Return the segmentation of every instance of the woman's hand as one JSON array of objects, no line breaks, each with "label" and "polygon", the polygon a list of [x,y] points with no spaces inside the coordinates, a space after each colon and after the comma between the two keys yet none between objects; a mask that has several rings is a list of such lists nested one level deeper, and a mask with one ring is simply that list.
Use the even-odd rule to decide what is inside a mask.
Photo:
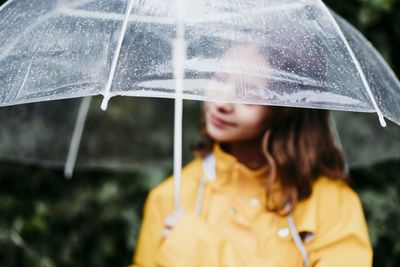
[{"label": "woman's hand", "polygon": [[164,219],[164,224],[165,228],[162,233],[163,237],[167,237],[175,226],[183,216],[185,212],[183,208],[181,207],[179,207],[179,208],[175,210],[169,215]]}]

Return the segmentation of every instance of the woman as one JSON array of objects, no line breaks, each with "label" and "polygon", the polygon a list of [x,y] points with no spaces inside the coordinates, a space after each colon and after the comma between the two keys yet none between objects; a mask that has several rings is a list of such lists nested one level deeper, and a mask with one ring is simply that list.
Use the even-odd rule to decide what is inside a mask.
[{"label": "woman", "polygon": [[[372,253],[361,205],[357,195],[347,184],[343,158],[336,146],[328,122],[328,111],[321,110],[277,107],[220,102],[206,102],[204,110],[205,142],[196,150],[198,157],[182,170],[181,200],[182,208],[173,211],[173,181],[169,178],[150,192],[145,208],[143,222],[134,260],[134,266],[191,266],[255,266],[372,266]],[[269,79],[245,73],[226,72],[216,75],[217,84],[224,84],[224,94],[237,93],[239,87],[252,88],[246,94],[269,86]],[[222,58],[222,62],[231,62],[239,58],[242,65],[255,64],[260,68],[268,69],[272,61],[266,60],[254,46],[233,46]]]}]

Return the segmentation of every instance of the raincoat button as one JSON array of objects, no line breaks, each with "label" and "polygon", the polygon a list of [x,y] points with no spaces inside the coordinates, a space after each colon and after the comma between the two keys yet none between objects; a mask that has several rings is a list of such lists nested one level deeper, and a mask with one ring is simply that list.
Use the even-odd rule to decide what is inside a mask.
[{"label": "raincoat button", "polygon": [[259,201],[260,203],[259,199],[255,198],[252,198],[250,201],[250,205],[254,207],[259,205]]},{"label": "raincoat button", "polygon": [[236,209],[232,207],[230,209],[229,207],[229,212],[232,216],[233,215],[236,213]]},{"label": "raincoat button", "polygon": [[289,234],[289,229],[286,227],[282,228],[278,230],[278,235],[281,237],[287,237]]}]

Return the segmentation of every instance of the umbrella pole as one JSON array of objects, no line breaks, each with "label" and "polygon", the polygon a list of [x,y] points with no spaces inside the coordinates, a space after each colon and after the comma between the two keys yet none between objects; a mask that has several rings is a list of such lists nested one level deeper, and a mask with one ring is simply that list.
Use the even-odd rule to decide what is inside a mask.
[{"label": "umbrella pole", "polygon": [[181,97],[180,99],[175,99],[174,122],[174,164],[173,169],[174,175],[174,206],[176,210],[180,205],[180,197],[181,177],[182,155],[182,106],[183,102]]},{"label": "umbrella pole", "polygon": [[176,38],[173,45],[174,67],[175,89],[175,99],[174,122],[174,206],[176,210],[180,205],[181,172],[182,162],[182,112],[183,100],[182,96],[183,90],[184,68],[184,63],[186,59],[186,46],[184,32],[184,4],[183,0],[176,0],[176,10],[177,14],[176,19]]}]

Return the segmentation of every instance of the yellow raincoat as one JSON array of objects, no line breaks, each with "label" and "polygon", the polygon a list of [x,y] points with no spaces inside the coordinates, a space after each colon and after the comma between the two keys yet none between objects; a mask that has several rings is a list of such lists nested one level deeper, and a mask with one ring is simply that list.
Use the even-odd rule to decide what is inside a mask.
[{"label": "yellow raincoat", "polygon": [[[166,239],[162,237],[164,218],[173,211],[173,180],[169,178],[150,192],[145,206],[143,222],[132,267],[151,267],[155,266],[174,267],[242,267],[246,266],[257,267],[280,267],[303,266],[303,259],[291,236],[288,219],[265,210],[265,188],[262,183],[267,169],[251,170],[239,163],[232,155],[226,153],[217,146],[213,149],[216,160],[215,172],[216,180],[206,180],[203,195],[202,208],[199,216],[194,214],[200,179],[204,175],[201,158],[195,159],[182,170],[181,203],[185,210],[185,214]],[[297,231],[311,233],[303,240],[309,259],[309,266],[336,266],[340,267],[349,266],[366,267],[372,265],[372,251],[360,201],[355,192],[342,182],[321,177],[314,183],[312,195],[297,205],[292,214]]]}]

